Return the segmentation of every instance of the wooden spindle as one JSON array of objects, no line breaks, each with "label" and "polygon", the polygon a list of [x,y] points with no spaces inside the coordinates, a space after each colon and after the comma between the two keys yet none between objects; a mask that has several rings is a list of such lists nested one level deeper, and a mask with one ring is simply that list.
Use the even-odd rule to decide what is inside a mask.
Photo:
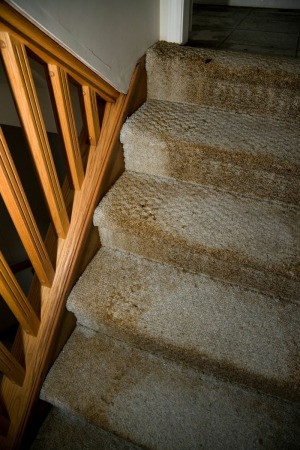
[{"label": "wooden spindle", "polygon": [[5,375],[14,383],[22,387],[25,376],[25,370],[18,362],[15,358],[4,345],[0,341],[0,371]]},{"label": "wooden spindle", "polygon": [[89,136],[90,145],[95,146],[99,140],[100,134],[100,127],[98,110],[97,105],[97,99],[96,94],[94,90],[87,86],[83,86],[83,91],[84,105],[86,114],[87,124]]},{"label": "wooden spindle", "polygon": [[68,79],[66,72],[56,65],[49,64],[48,67],[53,91],[61,130],[63,137],[68,160],[73,183],[75,190],[81,189],[80,188],[84,178],[84,173],[76,127],[69,88]]},{"label": "wooden spindle", "polygon": [[50,287],[54,277],[54,270],[40,234],[25,193],[4,137],[1,127],[0,128],[0,178],[1,194],[25,249],[39,278],[41,283]]},{"label": "wooden spindle", "polygon": [[0,46],[3,60],[19,113],[35,163],[38,174],[46,197],[53,222],[59,237],[64,238],[66,237],[69,225],[69,221],[57,175],[43,119],[37,96],[31,71],[26,52],[25,46],[19,43],[6,32],[0,32]]},{"label": "wooden spindle", "polygon": [[36,336],[39,328],[39,320],[35,312],[31,306],[24,293],[1,252],[0,253],[0,293],[24,330],[30,334]]}]

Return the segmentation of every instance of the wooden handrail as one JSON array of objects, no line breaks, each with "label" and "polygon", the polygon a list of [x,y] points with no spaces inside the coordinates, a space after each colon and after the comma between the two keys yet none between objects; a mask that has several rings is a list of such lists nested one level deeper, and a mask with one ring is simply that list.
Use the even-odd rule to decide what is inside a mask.
[{"label": "wooden handrail", "polygon": [[54,95],[58,116],[63,137],[73,183],[75,189],[80,189],[82,183],[84,178],[84,173],[76,127],[74,115],[71,102],[71,98],[68,84],[67,73],[56,65],[48,64],[49,72]]},{"label": "wooden handrail", "polygon": [[2,343],[0,341],[0,369],[13,383],[19,385],[17,386],[22,386],[25,378],[25,370],[18,362]]},{"label": "wooden handrail", "polygon": [[35,270],[42,284],[51,286],[54,276],[54,270],[41,237],[23,188],[1,128],[0,126],[0,176],[1,194],[12,219]]},{"label": "wooden handrail", "polygon": [[23,328],[28,333],[36,336],[39,328],[39,319],[28,301],[24,293],[12,272],[1,251],[0,252],[0,293]]},{"label": "wooden handrail", "polygon": [[81,85],[89,85],[94,88],[101,98],[112,103],[119,97],[119,92],[108,83],[102,79],[84,64],[44,33],[2,0],[0,0],[0,8],[1,28],[6,30],[12,35],[16,35],[21,42],[23,43],[44,61],[50,64],[56,64],[65,68],[68,73]]},{"label": "wooden handrail", "polygon": [[53,221],[59,237],[65,238],[69,227],[69,221],[58,179],[44,123],[35,88],[26,52],[24,45],[19,43],[6,32],[0,32],[0,44],[2,51],[2,55],[7,73],[22,122],[35,163],[36,168],[41,182]]}]

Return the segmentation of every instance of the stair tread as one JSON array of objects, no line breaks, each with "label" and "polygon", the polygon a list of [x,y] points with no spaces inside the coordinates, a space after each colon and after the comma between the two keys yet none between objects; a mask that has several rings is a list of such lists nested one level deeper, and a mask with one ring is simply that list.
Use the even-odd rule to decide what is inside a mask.
[{"label": "stair tread", "polygon": [[[187,144],[193,145],[194,152],[201,150],[213,158],[220,159],[231,157],[236,161],[247,166],[252,165],[265,170],[285,170],[300,175],[300,142],[299,123],[282,119],[252,114],[238,113],[222,109],[182,103],[157,100],[148,100],[140,109],[127,120],[122,129],[121,135],[122,141],[128,148],[139,139],[141,149],[146,143],[145,154],[151,144],[150,153],[155,146],[164,144],[173,148],[175,143],[182,147]],[[126,162],[133,163],[127,158]]]},{"label": "stair tread", "polygon": [[[114,431],[117,435],[147,448],[197,448],[202,445],[206,448],[242,448],[257,448],[262,439],[266,448],[281,448],[285,445],[295,445],[299,436],[297,425],[297,407],[287,402],[281,402],[276,398],[262,395],[252,390],[246,390],[232,384],[219,381],[211,377],[162,359],[99,333],[93,333],[82,327],[77,327],[47,377],[42,390],[42,398],[67,412],[73,411],[87,421],[108,431]],[[270,415],[269,411],[276,411],[275,415]]]},{"label": "stair tread", "polygon": [[202,276],[185,272],[176,268],[122,252],[102,248],[88,267],[70,294],[66,307],[75,314],[79,323],[87,327],[136,344],[145,348],[196,366],[203,370],[291,399],[300,398],[299,358],[300,330],[300,309],[298,305],[285,303],[263,295]]},{"label": "stair tread", "polygon": [[[204,255],[208,259],[222,263],[222,270],[233,271],[245,266],[253,270],[264,270],[264,276],[275,274],[278,279],[282,276],[298,281],[300,248],[299,231],[299,209],[279,204],[231,194],[195,184],[129,172],[125,172],[96,209],[94,215],[94,224],[99,226],[100,237],[103,245],[135,252],[151,250],[151,246],[166,244],[168,249],[178,248],[187,253],[176,256],[184,258],[187,264],[192,264],[193,255]],[[129,246],[135,245],[134,236],[138,238],[144,246],[136,251]],[[227,269],[223,266],[226,261]],[[234,266],[229,265],[233,260]]]},{"label": "stair tread", "polygon": [[[154,62],[148,60],[156,59],[158,63],[164,63],[167,69],[170,61],[175,59],[180,62],[183,68],[186,68],[186,63],[190,61],[194,66],[201,66],[205,64],[207,70],[217,70],[209,68],[212,61],[206,61],[206,57],[212,57],[216,59],[216,63],[221,64],[223,77],[230,76],[229,70],[232,76],[236,75],[243,79],[246,74],[246,68],[248,69],[248,73],[258,78],[262,75],[260,71],[263,71],[266,79],[264,81],[270,84],[279,84],[284,86],[288,83],[294,85],[296,81],[300,81],[300,65],[296,58],[283,57],[261,54],[251,54],[243,52],[234,52],[219,50],[208,48],[200,48],[185,46],[181,46],[173,43],[160,41],[147,50],[148,66]],[[290,80],[285,79],[289,74]],[[223,73],[227,69],[229,73]]]}]

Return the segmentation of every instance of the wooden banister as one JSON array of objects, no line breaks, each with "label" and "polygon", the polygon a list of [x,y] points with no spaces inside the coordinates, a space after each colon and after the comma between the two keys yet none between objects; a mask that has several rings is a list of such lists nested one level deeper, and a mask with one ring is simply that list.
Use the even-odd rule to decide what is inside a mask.
[{"label": "wooden banister", "polygon": [[95,146],[99,139],[100,135],[100,127],[98,110],[97,105],[97,100],[95,91],[88,86],[83,86],[83,93],[84,103],[86,114],[88,131],[89,135],[89,141],[91,145]]},{"label": "wooden banister", "polygon": [[18,362],[14,357],[0,341],[0,370],[15,384],[22,386],[24,381],[25,375],[25,370]]},{"label": "wooden banister", "polygon": [[20,115],[34,161],[49,208],[53,222],[59,237],[65,238],[69,227],[69,221],[57,175],[48,139],[33,80],[24,44],[20,44],[6,32],[0,32],[0,46],[4,63],[14,96],[15,101]]},{"label": "wooden banister", "polygon": [[54,277],[54,270],[41,237],[23,188],[1,128],[0,126],[0,176],[1,194],[24,246],[41,283],[50,287]]},{"label": "wooden banister", "polygon": [[23,328],[26,332],[35,336],[36,336],[39,328],[39,319],[28,301],[25,295],[6,261],[1,251],[0,252],[0,293]]},{"label": "wooden banister", "polygon": [[49,64],[48,67],[53,91],[60,125],[67,155],[74,188],[78,190],[80,188],[84,178],[84,171],[80,151],[75,121],[72,107],[67,75],[65,71],[55,65]]},{"label": "wooden banister", "polygon": [[[99,247],[99,239],[91,241],[91,232],[93,211],[100,199],[123,171],[124,162],[119,133],[125,118],[136,110],[145,100],[144,66],[142,61],[137,68],[127,96],[117,91],[6,4],[0,0],[0,49],[9,81],[45,195],[52,220],[44,243],[41,237],[4,136],[0,127],[0,179],[1,193],[9,213],[36,273],[27,298],[23,293],[7,263],[1,254],[0,261],[1,276],[0,281],[1,294],[20,323],[16,337],[10,353],[0,342],[0,369],[4,374],[1,384],[1,399],[5,413],[0,428],[8,428],[6,436],[0,436],[0,447],[10,450],[22,447],[22,440],[43,381],[55,354],[59,351],[56,344],[67,338],[71,330],[60,330],[67,297],[76,279],[85,267],[81,263],[88,240],[91,247],[86,254],[95,254]],[[27,56],[28,49],[49,68],[51,81],[49,85],[67,153],[67,162],[75,192],[66,178],[61,188],[59,184]],[[67,77],[72,77],[82,90],[87,129],[77,136]],[[63,321],[64,327],[68,323],[74,325],[74,320]],[[26,362],[25,370],[18,361]],[[143,89],[136,89],[140,82]]]}]

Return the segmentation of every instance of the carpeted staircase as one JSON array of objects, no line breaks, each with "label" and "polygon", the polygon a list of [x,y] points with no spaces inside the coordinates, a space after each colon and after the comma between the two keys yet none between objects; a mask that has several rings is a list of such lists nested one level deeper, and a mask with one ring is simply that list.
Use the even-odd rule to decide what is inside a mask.
[{"label": "carpeted staircase", "polygon": [[44,383],[41,398],[55,405],[32,448],[102,449],[257,449],[295,449],[300,447],[299,409],[300,389],[300,304],[300,238],[299,215],[300,169],[300,60],[268,57],[181,47],[174,44],[159,43],[147,52],[148,100],[124,125],[121,136],[125,151],[126,171],[96,209],[93,223],[98,226],[103,246],[72,291],[67,306],[77,316],[77,327]]}]

